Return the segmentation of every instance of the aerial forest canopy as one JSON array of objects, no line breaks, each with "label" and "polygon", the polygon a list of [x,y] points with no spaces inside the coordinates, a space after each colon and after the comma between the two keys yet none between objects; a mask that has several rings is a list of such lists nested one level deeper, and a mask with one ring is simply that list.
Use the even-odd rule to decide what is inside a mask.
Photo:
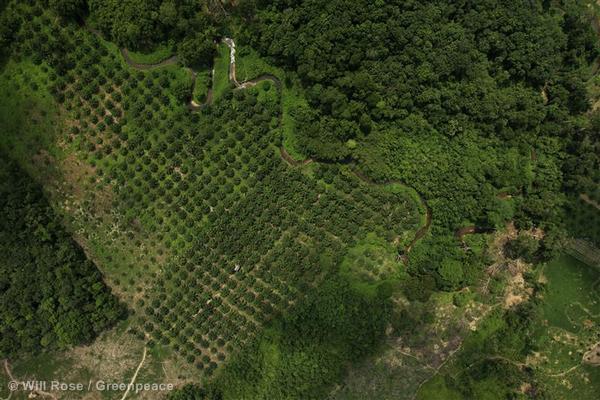
[{"label": "aerial forest canopy", "polygon": [[[563,376],[580,376],[579,389],[593,399],[600,375],[584,375],[583,346],[598,343],[598,279],[573,252],[600,257],[600,87],[599,61],[600,3],[584,0],[0,0],[0,355],[17,370],[34,367],[39,358],[58,359],[56,375],[68,368],[72,378],[105,379],[101,374],[145,380],[173,380],[181,389],[166,395],[171,399],[404,399],[551,398],[556,388],[567,391]],[[5,386],[0,373],[0,398]]]},{"label": "aerial forest canopy", "polygon": [[52,210],[38,185],[13,162],[0,152],[0,358],[28,352],[62,349],[76,344],[87,343],[124,316],[124,308],[116,299],[104,283],[101,274],[93,263],[87,259],[83,251],[62,226],[60,218]]},{"label": "aerial forest canopy", "polygon": [[178,43],[178,50],[184,64],[196,66],[211,62],[214,54],[214,40],[217,36],[215,28],[215,16],[206,12],[204,2],[193,0],[150,0],[146,1],[130,0],[89,0],[89,8],[91,24],[96,27],[107,37],[119,45],[135,50],[150,50],[162,43]]},{"label": "aerial forest canopy", "polygon": [[581,129],[588,129],[579,117],[589,109],[585,85],[590,76],[590,65],[598,54],[597,41],[583,2],[479,1],[372,1],[320,0],[292,1],[257,2],[258,10],[245,27],[245,40],[274,62],[298,73],[306,92],[308,106],[296,107],[294,117],[302,128],[296,132],[299,150],[309,157],[328,160],[356,159],[368,174],[381,181],[401,179],[413,186],[430,200],[438,226],[454,229],[466,220],[493,226],[501,224],[515,212],[500,203],[496,197],[501,190],[523,195],[515,214],[524,227],[534,221],[551,226],[560,225],[564,197],[557,193],[563,188],[563,174],[578,173],[572,169],[564,170],[562,162],[572,140],[578,142]]},{"label": "aerial forest canopy", "polygon": [[[588,109],[584,84],[588,66],[598,55],[595,36],[579,5],[569,1],[560,8],[524,1],[506,2],[488,1],[468,2],[390,1],[384,2],[335,0],[291,1],[266,2],[248,29],[249,41],[263,52],[297,72],[305,84],[311,107],[300,116],[311,127],[303,133],[303,145],[309,155],[330,159],[343,158],[351,153],[346,141],[367,136],[373,130],[386,129],[386,124],[420,117],[431,131],[450,138],[474,132],[478,136],[516,143],[532,144],[537,137],[556,136],[569,125],[560,125],[561,121]],[[552,105],[551,112],[543,108],[544,102]],[[324,138],[331,146],[318,145]]]}]

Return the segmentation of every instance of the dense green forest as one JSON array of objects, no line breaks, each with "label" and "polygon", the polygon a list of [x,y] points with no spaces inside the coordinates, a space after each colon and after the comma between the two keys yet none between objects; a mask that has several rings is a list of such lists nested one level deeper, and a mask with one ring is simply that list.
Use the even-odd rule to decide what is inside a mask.
[{"label": "dense green forest", "polygon": [[321,1],[299,1],[256,2],[257,10],[244,26],[242,38],[283,68],[297,71],[309,102],[293,110],[293,117],[303,129],[295,132],[299,151],[312,158],[331,160],[355,160],[360,169],[377,181],[403,180],[425,197],[433,211],[433,228],[439,235],[418,245],[410,261],[413,271],[435,275],[439,287],[446,285],[441,276],[442,263],[463,262],[464,256],[456,252],[452,232],[463,226],[501,227],[512,218],[520,229],[538,225],[546,230],[545,248],[556,248],[560,237],[570,234],[598,241],[597,212],[579,199],[581,193],[597,193],[599,179],[597,117],[584,118],[590,107],[586,86],[591,74],[591,66],[598,54],[598,45],[586,2],[505,2]]},{"label": "dense green forest", "polygon": [[[590,75],[589,66],[598,54],[597,41],[583,2],[506,2],[326,1],[259,1],[256,14],[245,27],[245,39],[264,55],[292,70],[296,70],[304,85],[309,106],[296,110],[295,117],[304,128],[297,133],[300,150],[310,157],[335,160],[351,157],[358,160],[362,169],[378,180],[402,179],[427,197],[434,210],[436,225],[455,230],[464,220],[495,226],[514,213],[520,224],[561,225],[564,197],[558,193],[563,187],[563,173],[575,181],[588,173],[574,168],[563,168],[562,161],[567,154],[580,157],[573,147],[591,134],[579,133],[585,124],[577,117],[589,109],[585,84]],[[495,196],[502,190],[524,194],[516,210],[504,208]],[[593,145],[587,144],[585,150],[589,157],[588,169],[598,171]]]},{"label": "dense green forest", "polygon": [[[594,12],[587,1],[238,0],[124,0],[0,0],[0,88],[0,150],[6,153],[0,164],[1,248],[3,321],[0,356],[85,344],[126,314],[104,283],[117,291],[131,308],[126,333],[149,349],[159,372],[165,360],[176,363],[180,382],[194,382],[169,395],[173,399],[286,399],[361,398],[345,381],[353,367],[380,357],[391,342],[419,360],[425,342],[452,312],[461,314],[439,338],[457,347],[426,360],[429,376],[407,393],[424,398],[515,398],[523,381],[530,385],[530,398],[553,398],[550,381],[526,359],[554,345],[549,337],[559,329],[594,340],[596,298],[581,296],[576,287],[596,288],[593,273],[581,273],[581,264],[556,258],[572,239],[600,246],[600,115],[593,97],[595,65],[600,49],[593,25]],[[95,257],[102,276],[63,226],[65,220]],[[503,304],[515,276],[522,290],[515,305]],[[52,192],[52,208],[25,170]],[[474,327],[460,318],[480,309]],[[567,292],[579,305],[562,308]],[[560,367],[579,360],[562,355]],[[562,271],[572,280],[560,283]]]},{"label": "dense green forest", "polygon": [[61,224],[61,220],[52,210],[39,187],[13,162],[9,161],[4,154],[0,153],[0,262],[0,280],[1,328],[0,356],[5,357],[30,352],[59,349],[78,344],[87,343],[124,316],[125,310],[104,283],[101,275],[95,265],[87,259],[83,251]]}]

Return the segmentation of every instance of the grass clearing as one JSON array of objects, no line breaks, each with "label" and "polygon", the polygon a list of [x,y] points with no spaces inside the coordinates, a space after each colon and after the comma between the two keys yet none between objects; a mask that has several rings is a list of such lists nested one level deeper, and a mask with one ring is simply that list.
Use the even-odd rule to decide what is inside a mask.
[{"label": "grass clearing", "polygon": [[236,46],[236,71],[237,79],[241,82],[253,79],[263,74],[270,74],[275,76],[282,81],[284,80],[284,75],[283,70],[270,64],[264,59],[253,49],[247,46],[241,45]]},{"label": "grass clearing", "polygon": [[596,324],[600,324],[600,293],[597,292],[600,275],[595,269],[584,264],[569,256],[563,256],[550,263],[544,268],[543,273],[548,281],[547,290],[544,296],[543,315],[550,325],[561,328],[573,333],[579,333],[583,328],[584,319],[594,320]]},{"label": "grass clearing", "polygon": [[229,47],[225,43],[220,43],[217,48],[217,55],[214,61],[213,86],[213,96],[214,100],[220,99],[228,88],[231,86],[229,79],[230,53]]},{"label": "grass clearing", "polygon": [[152,51],[148,52],[133,51],[129,50],[129,55],[132,61],[142,64],[156,64],[170,57],[174,54],[173,47],[171,44],[163,44],[165,43],[159,45],[154,49]]},{"label": "grass clearing", "polygon": [[543,379],[549,390],[556,399],[595,399],[600,391],[600,368],[582,363],[582,355],[600,340],[600,332],[597,328],[600,324],[600,274],[596,269],[585,264],[570,256],[564,255],[546,265],[542,270],[543,279],[548,282],[541,307],[544,329],[540,329],[536,346],[542,350],[539,359],[541,366],[539,378]]},{"label": "grass clearing", "polygon": [[461,393],[449,387],[445,381],[444,377],[440,375],[436,375],[424,386],[422,388],[418,393],[417,400],[463,400],[464,398]]},{"label": "grass clearing", "polygon": [[399,280],[408,275],[397,259],[397,252],[393,246],[385,240],[372,233],[368,233],[366,238],[353,247],[349,249],[340,266],[340,270],[342,274],[347,276],[354,287],[362,293],[372,296],[376,294],[377,287],[385,282],[394,282]]}]

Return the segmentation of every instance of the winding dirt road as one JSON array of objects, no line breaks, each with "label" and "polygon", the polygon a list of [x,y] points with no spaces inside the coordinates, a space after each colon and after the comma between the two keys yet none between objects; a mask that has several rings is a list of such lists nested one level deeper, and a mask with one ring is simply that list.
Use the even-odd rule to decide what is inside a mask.
[{"label": "winding dirt road", "polygon": [[[263,74],[255,78],[241,82],[238,81],[236,73],[236,47],[235,42],[232,38],[224,37],[221,42],[225,44],[230,48],[230,59],[228,76],[230,82],[234,84],[237,89],[246,89],[255,86],[261,82],[266,81],[272,82],[279,91],[282,87],[281,81],[275,76],[271,74]],[[418,193],[421,202],[426,210],[426,219],[424,225],[416,231],[414,238],[411,241],[404,249],[399,251],[398,257],[403,260],[404,264],[408,263],[408,255],[418,241],[424,237],[430,229],[433,217],[431,209],[422,195]],[[126,63],[133,68],[143,70],[147,70],[177,63],[178,59],[176,55],[154,64],[143,64],[135,62],[130,58],[128,50],[123,48],[121,53]],[[293,159],[282,145],[280,149],[281,158],[290,165],[295,167],[308,164],[316,161],[312,159],[298,160]],[[212,88],[209,88],[206,100],[202,103],[198,103],[192,99],[189,103],[188,106],[191,111],[197,111],[212,103],[213,97]],[[359,171],[353,170],[353,173],[362,181],[371,185],[381,185],[375,182]],[[193,83],[192,87],[195,87],[197,72],[190,68],[188,68],[192,75]],[[383,184],[399,184],[409,187],[401,181],[392,181]],[[214,78],[214,69],[212,75]]]},{"label": "winding dirt road", "polygon": [[280,151],[281,158],[285,161],[290,165],[295,167],[297,166],[306,165],[311,163],[315,161],[314,160],[310,158],[303,160],[295,160],[287,151],[284,146],[279,147]]},{"label": "winding dirt road", "polygon": [[[281,81],[275,76],[271,74],[263,74],[255,78],[241,82],[238,81],[236,73],[236,58],[235,60],[236,48],[235,42],[232,38],[224,37],[221,42],[228,46],[230,50],[230,59],[228,76],[231,83],[238,89],[244,89],[252,87],[264,81],[271,81],[279,91],[281,88]],[[148,64],[135,62],[130,56],[129,51],[125,48],[121,48],[120,51],[125,62],[132,68],[140,70],[149,70],[179,63],[178,57],[174,55],[156,63],[150,63]],[[210,87],[205,100],[202,104],[197,102],[192,98],[189,103],[188,106],[191,111],[198,111],[207,105],[211,104],[213,100],[213,91]],[[192,88],[195,88],[197,75],[197,70],[187,67],[192,77]],[[100,33],[92,30],[96,34]],[[212,76],[214,77],[214,68]]]},{"label": "winding dirt road", "polygon": [[142,358],[129,384],[128,383],[127,389],[121,398],[121,400],[125,400],[128,394],[131,390],[140,371],[145,361],[147,353],[147,349],[148,348],[144,347]]}]

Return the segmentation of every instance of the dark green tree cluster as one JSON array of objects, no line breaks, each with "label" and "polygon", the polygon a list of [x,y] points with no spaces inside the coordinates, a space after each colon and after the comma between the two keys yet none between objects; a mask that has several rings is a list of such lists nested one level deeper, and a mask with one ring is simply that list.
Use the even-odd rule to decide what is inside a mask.
[{"label": "dark green tree cluster", "polygon": [[181,388],[169,394],[168,400],[222,400],[222,395],[218,389],[213,386],[209,386],[208,388],[201,387],[197,385],[191,384],[187,384]]},{"label": "dark green tree cluster", "polygon": [[569,157],[564,166],[565,174],[566,175],[565,184],[570,191],[577,193],[585,193],[594,197],[600,184],[600,112],[596,111],[591,116],[587,125],[575,132],[569,146]]},{"label": "dark green tree cluster", "polygon": [[8,1],[1,1],[0,4],[0,61],[2,61],[8,56],[14,37],[15,31],[18,30],[20,23],[13,10],[8,9]]},{"label": "dark green tree cluster", "polygon": [[[307,88],[307,96],[313,107],[301,117],[315,127],[299,133],[310,155],[333,158],[344,154],[331,154],[318,144],[324,137],[328,146],[337,143],[341,147],[347,139],[369,133],[373,125],[406,118],[410,114],[422,115],[438,133],[451,137],[473,129],[483,136],[492,136],[507,140],[532,140],[531,132],[554,134],[551,130],[561,118],[588,109],[580,68],[593,61],[597,53],[595,37],[581,6],[570,3],[559,9],[535,2],[414,2],[396,1],[380,2],[339,0],[335,1],[312,0],[292,2],[282,0],[265,3],[257,13],[256,21],[248,29],[249,38],[262,52],[298,71]],[[543,111],[539,91],[545,85],[553,110],[551,114]]]},{"label": "dark green tree cluster", "polygon": [[[415,277],[419,277],[416,281],[410,280],[404,283],[407,294],[411,299],[426,300],[429,294],[438,289],[453,290],[476,284],[484,265],[484,259],[480,256],[473,253],[464,251],[454,237],[445,235],[435,236],[425,239],[417,244],[409,256],[410,261],[409,270]],[[423,281],[424,276],[434,277],[433,285]]]},{"label": "dark green tree cluster", "polygon": [[48,0],[49,7],[62,17],[67,19],[82,18],[87,14],[87,0]]},{"label": "dark green tree cluster", "polygon": [[517,238],[508,242],[505,246],[504,250],[508,257],[515,259],[520,258],[527,262],[532,263],[536,261],[536,256],[538,255],[539,247],[539,241],[529,235],[525,234],[520,234]]},{"label": "dark green tree cluster", "polygon": [[202,32],[198,32],[186,36],[179,45],[178,50],[178,54],[181,61],[184,65],[194,67],[207,66],[211,65],[216,52],[215,36],[217,36],[215,30],[209,28]]},{"label": "dark green tree cluster", "polygon": [[40,188],[17,166],[2,155],[0,159],[0,256],[0,357],[13,356],[21,351],[34,352],[64,348],[73,345],[86,343],[124,316],[125,310],[103,282],[102,276],[94,264],[87,259],[83,251],[61,225],[60,219],[48,204]]},{"label": "dark green tree cluster", "polygon": [[132,49],[149,50],[158,44],[170,39],[180,41],[179,50],[183,61],[188,65],[199,65],[211,63],[214,46],[213,42],[215,34],[214,22],[210,14],[206,13],[202,2],[191,0],[151,0],[147,1],[129,0],[89,0],[90,17],[94,24],[109,38],[121,46]]},{"label": "dark green tree cluster", "polygon": [[223,392],[226,398],[281,399],[318,399],[327,398],[328,384],[340,378],[346,364],[372,352],[382,337],[389,317],[389,306],[384,296],[367,299],[352,289],[350,285],[341,278],[333,277],[309,293],[288,315],[274,321],[271,327],[231,360],[217,380],[217,385]]},{"label": "dark green tree cluster", "polygon": [[[585,83],[589,76],[589,65],[598,55],[598,47],[585,2],[497,1],[328,1],[318,0],[257,2],[258,8],[245,26],[246,40],[264,55],[298,73],[304,85],[309,107],[298,106],[291,112],[301,128],[295,132],[300,149],[307,155],[319,159],[339,160],[351,157],[359,160],[361,168],[378,180],[401,179],[413,186],[429,200],[434,210],[436,225],[453,230],[466,220],[487,226],[500,225],[515,215],[521,227],[544,223],[548,228],[561,227],[564,208],[562,161],[569,152],[576,158],[578,145],[590,146],[577,138],[570,150],[566,145],[578,129],[575,117],[586,111],[588,104]],[[510,206],[496,198],[498,191],[508,189],[521,197]]]},{"label": "dark green tree cluster", "polygon": [[565,187],[569,194],[567,210],[567,226],[570,234],[576,237],[585,238],[600,247],[600,115],[597,111],[592,114],[588,124],[575,132],[569,144],[569,153],[564,165]]}]

